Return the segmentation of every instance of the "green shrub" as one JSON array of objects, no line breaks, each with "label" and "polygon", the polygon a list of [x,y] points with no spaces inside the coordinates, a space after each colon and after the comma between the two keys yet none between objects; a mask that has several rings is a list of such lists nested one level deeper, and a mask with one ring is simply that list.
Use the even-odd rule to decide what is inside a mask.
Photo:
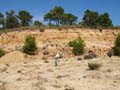
[{"label": "green shrub", "polygon": [[113,48],[113,52],[115,56],[120,56],[120,33],[119,33],[116,38],[114,47]]},{"label": "green shrub", "polygon": [[61,31],[62,31],[62,27],[58,27],[58,30]]},{"label": "green shrub", "polygon": [[73,47],[73,51],[74,55],[82,55],[84,52],[84,47],[85,45],[83,40],[79,37],[74,40],[69,42],[69,46],[72,47]]},{"label": "green shrub", "polygon": [[114,54],[116,56],[120,56],[120,47],[116,46],[113,48]]},{"label": "green shrub", "polygon": [[96,70],[100,68],[101,66],[101,64],[95,63],[88,63],[88,66],[90,70]]},{"label": "green shrub", "polygon": [[23,52],[30,55],[34,55],[37,49],[37,46],[35,41],[35,37],[31,36],[33,35],[28,35],[25,40],[25,42],[23,48]]},{"label": "green shrub", "polygon": [[0,57],[1,57],[5,55],[5,51],[2,49],[0,49]]},{"label": "green shrub", "polygon": [[45,30],[46,29],[42,27],[39,29],[40,32],[44,32]]}]

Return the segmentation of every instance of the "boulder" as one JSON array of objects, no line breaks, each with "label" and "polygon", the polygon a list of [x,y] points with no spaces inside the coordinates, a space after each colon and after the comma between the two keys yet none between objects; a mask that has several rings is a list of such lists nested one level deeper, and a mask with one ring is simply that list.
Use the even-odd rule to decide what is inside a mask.
[{"label": "boulder", "polygon": [[94,53],[90,53],[86,55],[85,54],[84,59],[92,59],[97,57],[98,56]]}]

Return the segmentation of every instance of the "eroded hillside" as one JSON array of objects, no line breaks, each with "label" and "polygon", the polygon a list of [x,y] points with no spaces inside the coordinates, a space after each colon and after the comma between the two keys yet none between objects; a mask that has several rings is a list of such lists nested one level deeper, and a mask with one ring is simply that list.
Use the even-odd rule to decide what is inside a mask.
[{"label": "eroded hillside", "polygon": [[65,57],[73,56],[71,50],[72,49],[68,46],[68,42],[73,39],[79,36],[83,38],[86,44],[86,53],[89,50],[91,50],[95,52],[98,56],[102,56],[105,55],[106,51],[108,51],[114,44],[114,40],[119,31],[120,30],[109,30],[111,29],[102,30],[102,32],[101,32],[97,29],[81,29],[75,28],[77,29],[71,29],[65,30],[60,31],[56,29],[46,29],[45,32],[41,32],[38,30],[30,30],[18,31],[3,33],[0,36],[0,48],[2,48],[9,52],[16,50],[21,48],[24,42],[25,38],[28,34],[31,34],[35,36],[36,37],[36,41],[39,48],[38,53],[39,56],[42,57],[43,57],[44,50],[45,51],[49,52],[49,54],[48,56],[52,57],[58,49]]}]

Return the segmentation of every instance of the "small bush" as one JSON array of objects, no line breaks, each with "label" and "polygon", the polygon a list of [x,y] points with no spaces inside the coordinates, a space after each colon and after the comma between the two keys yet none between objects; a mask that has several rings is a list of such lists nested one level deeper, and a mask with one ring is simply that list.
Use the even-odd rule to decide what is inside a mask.
[{"label": "small bush", "polygon": [[2,49],[0,49],[0,57],[1,57],[5,55],[5,51]]},{"label": "small bush", "polygon": [[90,70],[98,70],[101,66],[101,64],[95,63],[88,63],[88,66]]},{"label": "small bush", "polygon": [[80,57],[77,58],[78,62],[79,61],[83,59]]},{"label": "small bush", "polygon": [[39,30],[40,32],[44,32],[46,30],[44,28],[40,28]]},{"label": "small bush", "polygon": [[113,52],[115,56],[120,56],[120,33],[119,33],[116,38],[115,42],[115,46],[113,48]]},{"label": "small bush", "polygon": [[61,31],[62,31],[62,27],[58,27],[58,30]]},{"label": "small bush", "polygon": [[82,55],[84,52],[84,47],[85,45],[83,40],[79,37],[78,38],[74,40],[69,42],[69,46],[72,47],[73,47],[73,51],[74,55]]},{"label": "small bush", "polygon": [[114,48],[113,46],[114,55],[116,56],[120,56],[120,47],[119,46],[115,46]]},{"label": "small bush", "polygon": [[25,42],[23,48],[23,52],[30,55],[35,55],[36,49],[37,51],[37,46],[35,41],[35,37],[31,36],[33,35],[28,35],[25,40]]}]

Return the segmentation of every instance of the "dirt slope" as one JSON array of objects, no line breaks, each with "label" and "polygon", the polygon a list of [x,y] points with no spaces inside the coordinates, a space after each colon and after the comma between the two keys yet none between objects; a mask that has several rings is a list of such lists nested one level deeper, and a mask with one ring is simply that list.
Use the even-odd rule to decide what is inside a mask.
[{"label": "dirt slope", "polygon": [[0,58],[0,63],[10,63],[13,62],[11,63],[15,62],[24,61],[25,60],[24,55],[22,52],[18,51],[14,51],[12,52],[11,52]]},{"label": "dirt slope", "polygon": [[23,46],[26,35],[31,34],[35,36],[36,37],[36,41],[39,48],[39,56],[41,56],[44,51],[43,48],[51,53],[50,54],[49,56],[53,56],[55,53],[57,49],[64,54],[65,58],[66,57],[72,56],[71,48],[69,48],[67,43],[71,40],[79,36],[83,38],[86,44],[86,49],[87,51],[90,50],[94,51],[97,55],[101,56],[105,55],[106,51],[108,51],[114,44],[114,40],[116,36],[120,30],[112,30],[108,29],[104,30],[101,32],[99,30],[95,29],[81,29],[77,28],[75,29],[68,29],[68,33],[66,29],[65,29],[61,31],[54,29],[46,29],[45,32],[39,32],[39,30],[31,30],[17,31],[6,33],[1,34],[0,37],[0,48],[2,48],[9,52],[20,49]]}]

